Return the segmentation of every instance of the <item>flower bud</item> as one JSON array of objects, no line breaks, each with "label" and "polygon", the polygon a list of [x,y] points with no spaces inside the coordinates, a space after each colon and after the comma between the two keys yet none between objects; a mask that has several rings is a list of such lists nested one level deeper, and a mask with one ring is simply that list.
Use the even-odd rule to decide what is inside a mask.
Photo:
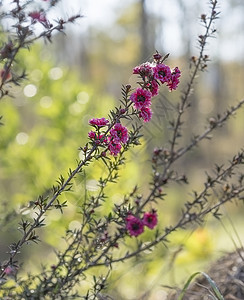
[{"label": "flower bud", "polygon": [[126,87],[127,92],[129,92],[131,88],[131,86],[132,85],[128,84],[124,87]]},{"label": "flower bud", "polygon": [[161,56],[157,51],[153,56],[153,58],[157,61],[158,61],[162,58],[162,54]]}]

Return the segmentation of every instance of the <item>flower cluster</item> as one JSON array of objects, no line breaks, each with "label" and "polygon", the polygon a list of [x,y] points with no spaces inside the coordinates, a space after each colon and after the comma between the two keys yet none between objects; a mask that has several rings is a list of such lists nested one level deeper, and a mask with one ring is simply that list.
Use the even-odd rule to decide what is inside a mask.
[{"label": "flower cluster", "polygon": [[123,143],[124,145],[128,140],[128,132],[127,128],[123,126],[119,123],[116,123],[112,128],[108,137],[109,141],[108,148],[111,154],[115,156],[120,152]]},{"label": "flower cluster", "polygon": [[153,229],[157,224],[157,214],[155,210],[150,211],[152,212],[145,212],[142,219],[131,214],[128,215],[126,219],[126,228],[131,236],[137,236],[143,233],[144,231],[144,226],[149,227],[147,228]]},{"label": "flower cluster", "polygon": [[[96,145],[102,144],[103,146],[107,146],[107,148],[110,152],[110,154],[115,156],[119,153],[121,149],[123,144],[127,143],[128,139],[129,139],[128,132],[127,128],[121,125],[123,124],[119,123],[115,123],[109,131],[109,133],[105,136],[104,131],[102,134],[100,129],[106,126],[109,126],[109,120],[108,120],[104,118],[94,118],[89,121],[89,124],[95,127],[96,131],[91,131],[88,133],[88,137],[93,141],[94,141]],[[105,155],[106,151],[102,153]]]},{"label": "flower cluster", "polygon": [[94,125],[100,127],[101,127],[105,126],[109,124],[109,120],[108,120],[104,118],[92,118],[94,119],[90,119],[89,122],[90,125]]},{"label": "flower cluster", "polygon": [[[88,132],[88,137],[97,145],[106,147],[106,150],[102,152],[104,156],[109,149],[111,155],[116,156],[121,150],[123,144],[126,144],[129,138],[127,128],[122,125],[119,120],[120,116],[128,112],[128,108],[132,103],[135,109],[131,115],[136,113],[144,122],[148,122],[152,119],[151,101],[154,96],[158,95],[160,84],[166,84],[171,91],[176,89],[179,83],[179,80],[181,73],[177,66],[172,70],[162,62],[165,60],[158,52],[154,56],[154,63],[147,62],[135,67],[133,70],[133,74],[139,75],[143,82],[138,82],[140,86],[132,93],[129,96],[130,103],[125,108],[121,108],[119,112],[118,118],[113,126],[109,126],[109,120],[102,118],[96,118],[90,119],[89,124],[93,126],[97,130]],[[102,131],[102,127],[109,127],[106,131]],[[131,91],[129,86],[127,92]]]},{"label": "flower cluster", "polygon": [[181,73],[179,69],[177,68],[179,67],[175,67],[172,72],[171,77],[171,78],[167,83],[167,85],[171,91],[172,90],[174,89],[175,90],[178,86],[179,82],[179,78],[181,75]]},{"label": "flower cluster", "polygon": [[169,66],[165,65],[161,59],[161,55],[158,53],[154,55],[154,63],[147,62],[135,67],[133,70],[133,74],[138,74],[144,82],[140,83],[140,88],[137,88],[135,92],[131,94],[130,98],[133,103],[135,108],[138,112],[138,116],[146,122],[149,122],[152,116],[151,105],[151,98],[159,94],[159,85],[165,83],[168,87],[170,91],[175,90],[178,86],[179,82],[179,78],[181,74],[180,70],[176,66],[172,71]]}]

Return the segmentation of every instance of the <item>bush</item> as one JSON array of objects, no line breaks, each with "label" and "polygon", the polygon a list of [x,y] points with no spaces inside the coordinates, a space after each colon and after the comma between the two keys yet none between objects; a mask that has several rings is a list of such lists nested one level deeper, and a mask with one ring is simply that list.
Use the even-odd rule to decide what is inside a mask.
[{"label": "bush", "polygon": [[[37,160],[33,166],[38,166],[38,160],[43,154],[40,167],[45,184],[40,188],[38,181],[31,191],[43,191],[42,195],[27,203],[27,198],[22,195],[20,212],[26,211],[26,216],[13,212],[1,211],[2,227],[11,219],[18,220],[18,228],[20,235],[16,242],[10,244],[7,256],[1,263],[1,296],[5,299],[111,299],[104,293],[117,297],[110,289],[110,278],[114,271],[114,265],[120,267],[121,263],[133,259],[144,262],[146,254],[151,253],[150,260],[154,259],[155,246],[170,246],[169,240],[174,239],[174,233],[193,225],[199,229],[209,214],[218,219],[221,217],[220,207],[229,202],[238,202],[243,200],[243,175],[240,168],[244,161],[243,150],[233,156],[226,165],[215,164],[212,173],[207,174],[204,187],[193,192],[192,199],[185,202],[175,223],[162,227],[161,202],[167,198],[167,191],[174,188],[175,183],[189,184],[191,190],[193,189],[189,182],[187,175],[179,171],[177,163],[185,156],[190,154],[203,140],[210,139],[210,134],[225,124],[243,106],[243,100],[215,117],[210,118],[205,129],[194,137],[185,145],[180,138],[184,135],[184,115],[191,110],[191,96],[198,73],[206,70],[210,58],[205,52],[207,40],[215,35],[214,21],[218,18],[217,0],[210,0],[211,9],[208,15],[202,14],[200,19],[206,33],[198,36],[199,55],[192,57],[189,78],[177,103],[172,104],[174,112],[168,124],[170,138],[166,146],[155,147],[151,159],[151,178],[145,193],[141,194],[140,183],[117,199],[111,200],[113,190],[118,184],[120,173],[127,163],[131,148],[138,147],[143,137],[142,128],[153,118],[152,103],[162,87],[173,92],[178,86],[181,79],[181,70],[175,65],[172,69],[166,64],[168,55],[163,56],[157,52],[153,55],[152,60],[135,67],[132,72],[138,79],[137,86],[126,85],[122,87],[122,98],[117,106],[106,116],[92,116],[89,120],[90,130],[87,134],[86,142],[79,148],[79,159],[76,165],[71,166],[65,176],[61,175],[48,188],[44,187],[55,174],[51,172],[52,168],[46,168],[45,152],[52,151],[44,135],[43,140],[44,147],[37,148],[35,153]],[[35,41],[42,38],[50,42],[54,31],[63,31],[65,25],[81,17],[77,15],[64,20],[60,19],[54,25],[47,19],[45,10],[32,10],[32,2],[22,2],[15,0],[12,4],[11,9],[1,14],[2,20],[10,18],[13,30],[8,32],[3,25],[1,53],[1,99],[9,98],[17,86],[27,79],[18,59],[23,48],[30,48]],[[28,262],[30,268],[28,272],[23,272],[23,266],[28,258],[25,254],[20,261],[19,257],[26,245],[38,244],[36,258],[41,257],[41,241],[51,226],[52,218],[59,210],[62,214],[62,219],[56,227],[63,226],[66,230],[63,244],[56,247],[54,262],[45,261],[41,271],[34,268],[35,262]],[[69,119],[66,115],[66,102],[53,110],[45,110],[51,124],[55,124],[56,128],[53,138],[59,134],[63,143],[64,119],[70,123],[75,116]],[[15,132],[15,120],[4,142],[1,149],[11,151],[11,132]],[[91,174],[96,173],[96,168],[102,168],[102,176],[98,175],[97,182],[90,181],[91,188],[85,183]],[[78,136],[77,128],[72,127],[66,141],[70,145]],[[62,161],[56,158],[56,153],[51,153],[52,166],[59,168]],[[35,26],[42,25],[42,32],[37,36]],[[51,1],[46,10],[55,7],[57,1]],[[18,164],[19,155],[16,159],[17,168],[25,168],[25,164]],[[6,109],[4,113],[16,116],[16,112]],[[69,207],[74,207],[72,217],[68,217]],[[68,227],[68,222],[75,215],[73,225]],[[75,87],[68,92],[76,94],[79,89]],[[37,172],[37,168],[33,168],[27,177]],[[22,140],[28,137],[22,134],[18,139]],[[67,156],[70,163],[70,154],[75,155],[71,150]],[[43,101],[48,105],[50,98]],[[0,128],[4,135],[4,129],[8,126]],[[53,118],[56,109],[57,118]],[[8,206],[5,200],[2,205]],[[28,160],[29,153],[24,157]],[[41,80],[39,85],[44,84]],[[79,134],[84,135],[84,131]]]}]

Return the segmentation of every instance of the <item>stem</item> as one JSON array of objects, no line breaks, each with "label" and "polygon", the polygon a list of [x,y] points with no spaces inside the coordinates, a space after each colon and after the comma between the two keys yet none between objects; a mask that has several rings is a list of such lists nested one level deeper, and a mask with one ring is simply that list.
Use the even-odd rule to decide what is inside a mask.
[{"label": "stem", "polygon": [[[27,231],[25,231],[23,236],[21,240],[18,241],[14,250],[10,252],[10,257],[8,261],[5,265],[6,266],[11,265],[12,262],[14,257],[19,253],[19,251],[23,244],[27,242],[31,234],[34,230],[36,228],[37,228],[40,223],[41,219],[44,215],[61,193],[65,191],[66,188],[77,173],[79,173],[84,165],[92,158],[92,154],[94,153],[97,148],[97,146],[93,146],[93,147],[90,151],[87,157],[81,162],[79,164],[75,170],[73,170],[68,178],[53,196],[43,209],[40,212],[38,216]],[[5,276],[5,274],[4,269],[0,274],[0,278],[1,278]]]},{"label": "stem", "polygon": [[182,121],[181,120],[183,114],[194,83],[197,74],[201,66],[201,65],[203,58],[203,54],[205,47],[207,38],[210,37],[210,32],[211,26],[215,18],[216,14],[215,9],[217,4],[217,0],[212,2],[211,14],[208,25],[206,25],[206,31],[201,41],[200,46],[200,52],[199,57],[195,65],[195,68],[193,72],[189,82],[187,86],[187,88],[183,95],[181,99],[181,104],[179,105],[178,114],[176,121],[175,125],[174,123],[173,136],[171,142],[171,147],[170,152],[172,156],[171,159],[173,159],[173,156],[176,143],[176,140],[179,135],[179,129],[181,125]]}]

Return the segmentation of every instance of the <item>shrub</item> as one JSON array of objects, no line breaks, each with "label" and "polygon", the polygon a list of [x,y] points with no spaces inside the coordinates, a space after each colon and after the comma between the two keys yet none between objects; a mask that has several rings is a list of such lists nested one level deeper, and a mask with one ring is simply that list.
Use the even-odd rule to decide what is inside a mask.
[{"label": "shrub", "polygon": [[[137,86],[126,85],[122,87],[122,98],[118,106],[111,110],[107,116],[93,116],[89,121],[91,129],[87,134],[87,142],[79,148],[82,155],[75,168],[70,168],[66,176],[61,175],[53,186],[44,194],[24,205],[31,213],[20,221],[20,216],[15,216],[19,221],[20,238],[10,245],[7,259],[1,262],[1,297],[19,299],[108,299],[103,290],[109,290],[108,279],[113,270],[113,266],[134,258],[142,257],[148,251],[152,251],[159,244],[170,246],[169,241],[172,234],[180,229],[185,229],[191,225],[200,226],[208,214],[220,219],[220,207],[229,202],[242,200],[243,190],[243,174],[236,175],[236,170],[244,163],[243,150],[232,157],[227,165],[215,165],[211,174],[207,174],[203,189],[193,192],[192,200],[186,201],[176,222],[163,228],[158,225],[162,212],[157,209],[159,202],[167,199],[167,189],[172,188],[174,183],[189,184],[187,174],[179,174],[176,163],[195,148],[204,140],[210,138],[210,134],[225,124],[243,106],[243,100],[215,117],[211,118],[203,131],[193,137],[189,143],[183,145],[180,139],[183,134],[184,114],[191,109],[191,95],[198,73],[206,70],[210,58],[205,52],[207,40],[215,35],[214,21],[218,18],[217,0],[210,0],[211,8],[209,14],[201,16],[201,22],[206,32],[198,37],[199,55],[191,58],[191,66],[189,78],[177,103],[173,105],[175,109],[173,117],[169,121],[169,146],[156,146],[151,158],[152,174],[147,193],[141,196],[137,185],[117,202],[111,203],[109,208],[105,208],[109,200],[106,192],[107,186],[118,183],[120,169],[127,163],[126,156],[130,149],[139,145],[142,137],[142,129],[153,117],[152,103],[163,85],[170,91],[177,89],[181,78],[180,67],[167,65],[168,55],[162,56],[157,51],[153,56],[152,60],[135,67],[132,72],[138,79]],[[7,32],[4,28],[1,56],[2,67],[0,88],[1,92],[1,99],[10,95],[14,85],[19,85],[26,77],[25,72],[19,69],[17,57],[23,48],[30,48],[35,41],[41,38],[51,42],[53,31],[63,31],[65,25],[81,17],[80,15],[73,16],[65,20],[59,19],[54,25],[47,19],[45,10],[31,11],[32,3],[14,0],[10,10],[1,14],[2,19],[10,18],[14,31]],[[76,228],[67,230],[65,234],[65,247],[60,250],[57,246],[55,263],[45,262],[41,272],[30,271],[26,274],[21,273],[22,265],[18,260],[24,246],[32,242],[40,245],[41,241],[38,233],[49,229],[45,222],[51,212],[57,210],[63,214],[62,218],[66,219],[66,212],[75,182],[86,176],[86,168],[92,172],[100,161],[104,169],[103,175],[99,178],[95,194],[86,190],[77,208],[81,224]],[[42,26],[42,32],[37,36],[34,28],[38,24]],[[56,1],[51,1],[47,9],[56,5]],[[65,193],[67,199],[62,198]]]}]

